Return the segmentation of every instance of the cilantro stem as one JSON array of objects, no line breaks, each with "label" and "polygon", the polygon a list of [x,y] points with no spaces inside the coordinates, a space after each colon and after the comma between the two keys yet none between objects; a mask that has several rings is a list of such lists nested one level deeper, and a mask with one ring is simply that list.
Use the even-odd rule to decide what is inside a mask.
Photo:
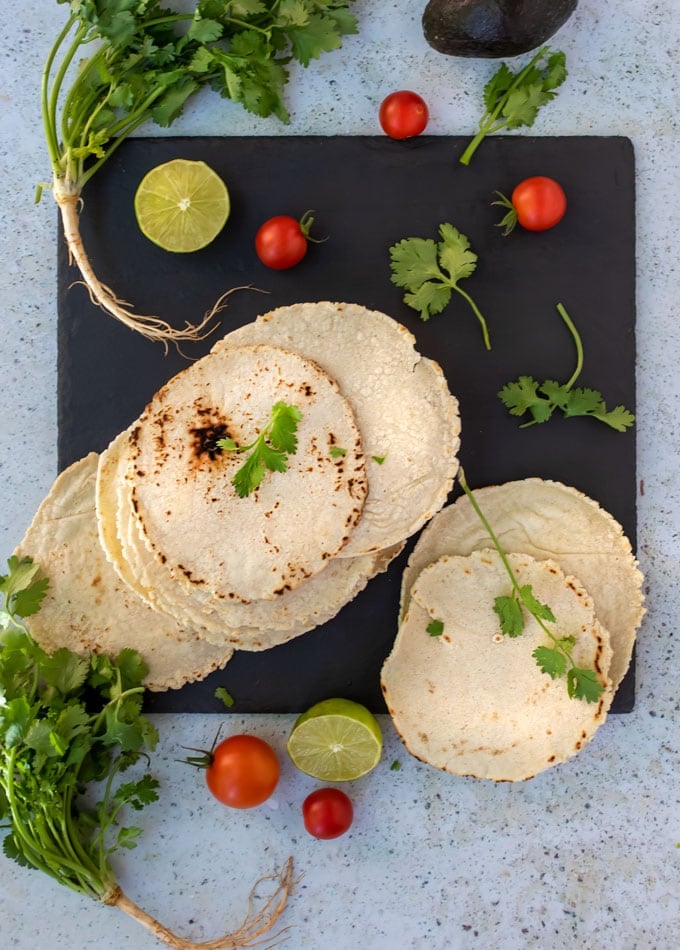
[{"label": "cilantro stem", "polygon": [[60,155],[59,143],[56,133],[56,123],[53,111],[50,107],[50,101],[54,102],[54,96],[50,97],[50,76],[58,51],[72,27],[76,19],[75,15],[71,15],[49,51],[43,70],[41,80],[41,98],[42,114],[45,136],[51,163],[55,172],[60,166],[59,159]]},{"label": "cilantro stem", "polygon": [[[471,505],[488,533],[506,571],[520,603],[524,603],[520,585],[510,565],[504,550],[491,526],[481,510],[465,479],[463,471],[459,469],[458,479]],[[560,646],[560,641],[553,635],[539,616],[532,614],[542,629],[556,645]]]},{"label": "cilantro stem", "polygon": [[[567,687],[570,697],[574,695],[572,678],[576,671],[571,650],[565,646],[565,641],[554,635],[548,627],[541,616],[527,602],[517,579],[510,565],[504,550],[490,524],[484,515],[467,483],[461,466],[457,478],[471,505],[487,532],[498,554],[511,583],[519,604],[527,609],[542,630],[560,652],[566,657],[571,667],[567,672]],[[602,686],[598,692],[602,692]]]},{"label": "cilantro stem", "polygon": [[502,546],[488,521],[481,510],[474,496],[466,481],[462,466],[458,472],[457,478],[467,497],[473,509],[477,515],[488,534],[500,558],[516,592],[520,595],[520,588]]},{"label": "cilantro stem", "polygon": [[[6,773],[9,779],[4,785],[12,819],[12,833],[18,846],[31,864],[48,874],[56,880],[81,893],[85,893],[98,898],[101,893],[97,888],[94,879],[83,867],[79,861],[73,861],[61,851],[54,850],[59,844],[45,839],[44,820],[39,812],[32,820],[24,811],[18,797],[15,783],[18,765],[17,760],[17,746],[9,750],[6,762]],[[35,828],[36,819],[42,827]],[[36,807],[32,803],[31,810]]]},{"label": "cilantro stem", "polygon": [[451,286],[468,302],[480,323],[481,324],[484,343],[486,349],[491,350],[490,338],[486,321],[472,298],[456,283],[452,283]]},{"label": "cilantro stem", "polygon": [[573,322],[569,316],[564,306],[558,302],[556,309],[569,330],[571,334],[575,344],[577,355],[577,365],[572,375],[564,387],[567,390],[571,389],[581,373],[583,366],[584,352],[581,338]]}]

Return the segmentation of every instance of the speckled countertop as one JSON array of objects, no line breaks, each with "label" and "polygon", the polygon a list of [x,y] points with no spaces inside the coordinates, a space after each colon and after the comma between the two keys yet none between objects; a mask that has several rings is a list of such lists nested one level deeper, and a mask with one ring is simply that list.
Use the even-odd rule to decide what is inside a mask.
[{"label": "speckled countertop", "polygon": [[[193,773],[177,763],[180,745],[205,745],[213,736],[215,719],[206,715],[157,717],[162,741],[152,763],[162,785],[162,799],[143,814],[144,835],[138,850],[116,863],[123,889],[167,925],[200,941],[238,926],[251,883],[293,855],[301,881],[284,914],[290,950],[411,950],[611,947],[617,950],[669,950],[677,945],[680,914],[680,803],[678,607],[680,500],[678,386],[680,274],[678,270],[680,110],[680,15],[676,0],[581,0],[578,10],[553,41],[567,53],[571,77],[532,130],[537,134],[622,134],[633,139],[637,171],[638,443],[638,555],[647,578],[648,612],[639,636],[637,705],[633,714],[611,717],[581,756],[522,785],[494,785],[444,775],[407,757],[386,718],[384,764],[352,789],[357,816],[351,833],[333,842],[313,841],[301,828],[299,802],[316,785],[284,761],[281,784],[267,805],[247,813],[231,812],[210,799]],[[66,9],[52,0],[2,0],[4,39],[0,56],[0,164],[3,182],[0,277],[4,333],[0,356],[3,384],[0,466],[2,559],[11,552],[56,474],[56,210],[49,199],[34,206],[34,185],[49,174],[40,128],[37,95],[43,59],[64,18]],[[467,134],[476,124],[480,88],[496,66],[489,60],[456,60],[433,52],[421,37],[420,16],[425,0],[356,0],[361,33],[305,72],[295,70],[287,94],[292,124],[258,120],[215,97],[201,96],[172,131],[179,134],[374,134],[378,103],[393,88],[417,88],[432,103],[431,133]],[[0,944],[20,950],[123,948],[150,950],[160,944],[118,911],[96,905],[0,857]],[[292,717],[267,715],[240,719],[234,725],[256,731],[282,751]],[[398,757],[401,771],[387,767]]]}]

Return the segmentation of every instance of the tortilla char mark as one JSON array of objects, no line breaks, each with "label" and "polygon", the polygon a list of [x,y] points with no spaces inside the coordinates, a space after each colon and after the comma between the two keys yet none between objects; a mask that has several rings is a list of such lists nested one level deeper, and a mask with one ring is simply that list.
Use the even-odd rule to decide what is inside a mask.
[{"label": "tortilla char mark", "polygon": [[209,423],[201,427],[196,427],[190,428],[189,432],[191,437],[191,450],[194,457],[200,462],[205,455],[213,462],[221,454],[222,450],[217,443],[222,439],[229,436],[227,424],[223,422],[216,422],[214,423]]}]

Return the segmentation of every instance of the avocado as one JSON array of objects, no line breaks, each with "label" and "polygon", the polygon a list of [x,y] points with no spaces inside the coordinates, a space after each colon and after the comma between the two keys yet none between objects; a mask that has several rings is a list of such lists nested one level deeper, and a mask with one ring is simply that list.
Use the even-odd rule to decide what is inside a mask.
[{"label": "avocado", "polygon": [[424,36],[429,45],[438,51],[451,56],[490,58],[514,56],[538,48],[563,25],[575,10],[578,0],[429,0],[422,18]]}]

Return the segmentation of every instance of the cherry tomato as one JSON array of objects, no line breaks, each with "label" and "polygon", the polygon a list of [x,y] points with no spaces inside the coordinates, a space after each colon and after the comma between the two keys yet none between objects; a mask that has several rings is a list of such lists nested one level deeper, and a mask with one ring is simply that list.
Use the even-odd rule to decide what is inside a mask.
[{"label": "cherry tomato", "polygon": [[280,765],[276,753],[268,743],[256,736],[238,734],[225,739],[212,750],[210,763],[206,771],[206,782],[211,793],[222,803],[234,808],[249,808],[259,805],[271,796],[278,782],[280,774]]},{"label": "cherry tomato", "polygon": [[264,264],[272,269],[281,270],[293,267],[303,259],[307,252],[310,228],[313,223],[310,212],[306,212],[299,220],[289,215],[278,215],[267,220],[259,229],[255,238],[255,247],[257,255]]},{"label": "cherry tomato", "polygon": [[560,184],[552,178],[541,176],[534,176],[521,181],[513,191],[510,201],[502,195],[497,203],[510,209],[500,225],[505,228],[504,234],[508,234],[518,222],[523,228],[532,231],[543,231],[554,227],[564,216],[567,206],[566,196]]},{"label": "cherry tomato", "polygon": [[347,831],[353,822],[353,806],[349,797],[341,790],[329,787],[319,789],[312,793],[304,800],[302,808],[304,825],[309,834],[320,839],[331,839],[339,837]]},{"label": "cherry tomato", "polygon": [[427,125],[429,117],[428,107],[425,102],[417,93],[406,90],[402,90],[389,94],[382,102],[379,112],[379,122],[384,132],[393,139],[403,139],[419,135],[423,132]]}]

